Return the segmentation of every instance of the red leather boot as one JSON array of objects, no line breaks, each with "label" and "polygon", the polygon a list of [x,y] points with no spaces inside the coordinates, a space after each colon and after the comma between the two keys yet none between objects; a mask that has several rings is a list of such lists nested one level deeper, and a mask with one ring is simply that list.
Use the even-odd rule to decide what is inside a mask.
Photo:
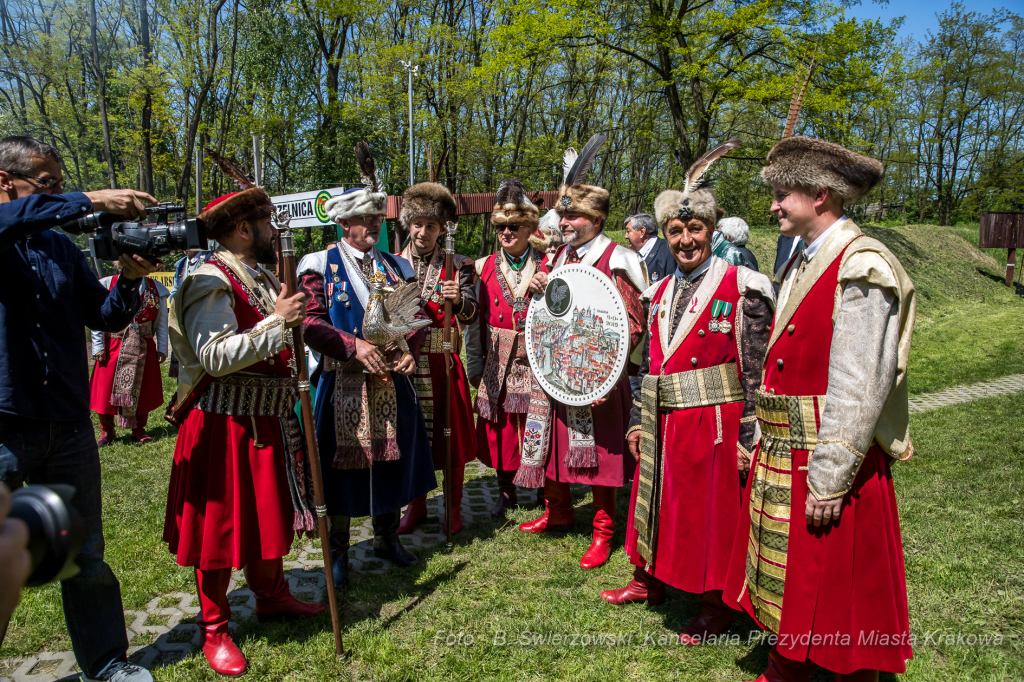
[{"label": "red leather boot", "polygon": [[569,483],[553,481],[547,478],[544,488],[544,493],[546,509],[543,515],[534,521],[524,523],[519,526],[520,530],[533,533],[541,533],[546,531],[571,530],[575,523],[574,510]]},{"label": "red leather boot", "polygon": [[593,525],[593,536],[592,543],[581,559],[580,564],[583,569],[589,569],[601,566],[608,561],[612,548],[612,539],[614,532],[614,523],[616,492],[617,488],[594,485],[592,489],[595,514]]},{"label": "red leather boot", "polygon": [[[451,531],[453,535],[457,534],[463,530],[463,523],[461,515],[461,504],[463,496],[465,471],[463,465],[454,465],[451,474],[451,483],[450,485],[452,498],[451,502],[452,520],[452,524]],[[444,518],[442,509],[442,533],[443,531]]]},{"label": "red leather boot", "polygon": [[196,577],[201,610],[200,619],[197,623],[200,629],[202,650],[210,666],[215,672],[229,676],[239,676],[246,672],[247,664],[244,656],[230,637],[228,626],[230,615],[230,607],[227,597],[227,591],[231,576],[231,568],[204,571],[196,568]]},{"label": "red leather boot", "polygon": [[249,561],[244,568],[246,579],[256,598],[255,616],[261,621],[283,620],[293,618],[310,618],[324,612],[326,608],[324,604],[302,602],[293,596],[284,577],[282,560],[278,559]]},{"label": "red leather boot", "polygon": [[698,616],[684,628],[679,637],[680,643],[689,646],[699,645],[709,636],[716,636],[727,630],[733,619],[735,612],[723,603],[721,596],[722,590],[712,590],[704,593],[701,598],[701,606]]},{"label": "red leather boot", "polygon": [[768,669],[753,682],[807,682],[816,666],[809,661],[798,662],[787,659],[779,654],[774,647],[769,654]]},{"label": "red leather boot", "polygon": [[98,447],[103,447],[110,444],[116,437],[115,424],[115,420],[113,415],[98,414],[98,419],[101,429],[101,433],[97,443]]},{"label": "red leather boot", "polygon": [[427,517],[426,496],[422,496],[409,503],[399,525],[398,534],[405,535],[413,533],[416,527]]},{"label": "red leather boot", "polygon": [[601,592],[601,597],[612,604],[617,605],[646,602],[653,606],[663,603],[665,599],[665,587],[664,583],[650,574],[642,567],[634,567],[633,579],[623,588]]}]

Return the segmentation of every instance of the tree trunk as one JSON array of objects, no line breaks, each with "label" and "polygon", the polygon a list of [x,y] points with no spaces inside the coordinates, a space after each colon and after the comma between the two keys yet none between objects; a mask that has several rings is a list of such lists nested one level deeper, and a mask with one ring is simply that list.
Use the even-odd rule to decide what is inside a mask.
[{"label": "tree trunk", "polygon": [[103,153],[107,166],[109,184],[112,189],[117,187],[117,180],[112,157],[109,122],[107,111],[105,70],[100,59],[98,45],[98,40],[96,0],[90,0],[90,29],[92,60],[99,91],[99,104],[104,144]]},{"label": "tree trunk", "polygon": [[[143,190],[152,195],[155,191],[153,180],[151,131],[152,127],[152,94],[147,86],[144,99],[141,117],[142,149],[142,172],[141,185]],[[147,0],[138,0],[140,27],[140,40],[143,52],[143,63],[145,69],[152,65],[152,54]]]}]

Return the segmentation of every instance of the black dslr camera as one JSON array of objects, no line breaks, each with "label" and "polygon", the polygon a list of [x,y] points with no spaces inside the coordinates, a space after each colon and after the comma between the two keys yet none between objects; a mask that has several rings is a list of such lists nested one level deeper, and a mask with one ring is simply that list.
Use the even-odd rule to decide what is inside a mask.
[{"label": "black dslr camera", "polygon": [[90,215],[60,226],[64,231],[78,234],[91,232],[90,249],[94,258],[111,261],[117,260],[121,254],[137,254],[148,260],[156,260],[173,252],[208,248],[205,224],[197,218],[185,219],[178,215],[173,223],[168,220],[168,214],[184,214],[186,210],[185,206],[162,203],[148,212],[156,215],[153,223],[124,222],[120,216],[102,212]]},{"label": "black dslr camera", "polygon": [[63,580],[75,575],[79,571],[75,559],[85,539],[85,526],[78,512],[70,503],[74,493],[74,488],[66,485],[30,485],[13,492],[9,517],[22,519],[29,528],[30,538],[28,547],[32,563],[32,570],[26,585],[31,587],[44,585],[55,580]]}]

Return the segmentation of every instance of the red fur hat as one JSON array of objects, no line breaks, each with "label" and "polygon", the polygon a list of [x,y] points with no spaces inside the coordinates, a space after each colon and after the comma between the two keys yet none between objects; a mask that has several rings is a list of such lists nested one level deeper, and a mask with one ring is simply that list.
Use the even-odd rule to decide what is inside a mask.
[{"label": "red fur hat", "polygon": [[218,197],[210,201],[198,218],[204,221],[208,238],[216,240],[231,230],[239,222],[244,220],[253,221],[268,217],[272,214],[274,208],[270,196],[261,188],[255,187],[242,191],[232,193]]}]

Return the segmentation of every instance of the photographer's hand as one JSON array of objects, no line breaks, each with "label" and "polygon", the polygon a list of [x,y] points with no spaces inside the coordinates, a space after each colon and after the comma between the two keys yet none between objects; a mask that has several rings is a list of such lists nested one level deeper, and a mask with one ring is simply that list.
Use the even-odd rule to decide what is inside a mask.
[{"label": "photographer's hand", "polygon": [[27,549],[29,534],[27,526],[19,519],[7,519],[11,504],[11,496],[6,486],[0,482],[0,642],[3,638],[10,618],[20,600],[21,592],[31,571],[31,558]]},{"label": "photographer's hand", "polygon": [[102,211],[119,215],[132,220],[145,218],[148,214],[142,200],[154,205],[158,203],[154,197],[144,192],[128,189],[109,189],[84,193],[92,201],[94,211]]},{"label": "photographer's hand", "polygon": [[121,266],[121,277],[127,280],[137,280],[154,272],[159,264],[159,260],[155,264],[138,255],[123,254],[118,258],[118,262]]}]

